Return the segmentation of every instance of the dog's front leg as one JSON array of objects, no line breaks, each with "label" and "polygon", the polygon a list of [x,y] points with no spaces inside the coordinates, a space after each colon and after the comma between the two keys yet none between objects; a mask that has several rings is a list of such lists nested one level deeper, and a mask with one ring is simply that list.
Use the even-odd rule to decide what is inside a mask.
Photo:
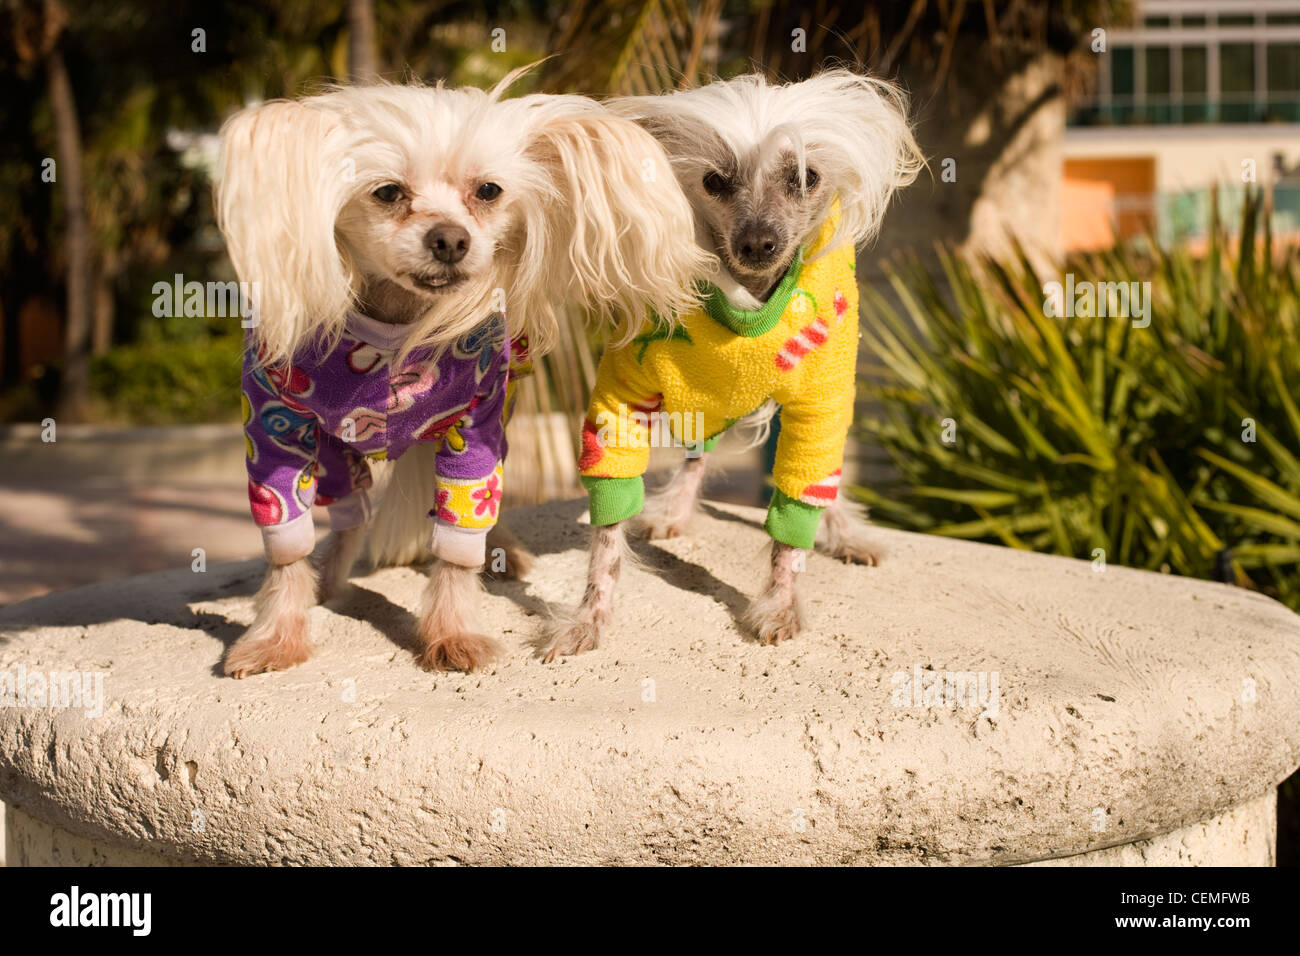
[{"label": "dog's front leg", "polygon": [[690,458],[674,472],[673,476],[664,487],[646,500],[642,513],[637,518],[635,523],[636,529],[651,539],[673,538],[685,534],[696,508],[706,470],[706,454],[701,453],[696,457]]},{"label": "dog's front leg", "polygon": [[612,618],[615,588],[627,547],[624,522],[594,528],[590,548],[587,584],[581,604],[572,614],[556,620],[551,627],[552,639],[543,659],[548,663],[560,656],[576,654],[597,648],[603,632]]},{"label": "dog's front leg", "polygon": [[271,565],[255,598],[256,618],[242,636],[228,650],[224,664],[224,673],[237,679],[263,672],[285,669],[308,660],[313,649],[309,638],[307,613],[316,602],[316,573],[307,557],[286,564]]},{"label": "dog's front leg", "polygon": [[479,576],[479,568],[462,566],[438,559],[431,570],[423,600],[423,606],[418,625],[418,637],[423,647],[419,657],[419,665],[427,670],[455,670],[470,671],[487,664],[501,653],[502,648],[498,642],[478,632],[477,607],[484,592]]},{"label": "dog's front leg", "polygon": [[364,525],[344,530],[331,532],[328,538],[325,555],[322,564],[318,592],[319,600],[323,603],[343,593],[348,585],[350,573],[365,544],[366,530]]},{"label": "dog's front leg", "polygon": [[798,635],[802,626],[802,616],[797,595],[796,576],[802,568],[806,553],[801,549],[773,540],[771,552],[771,572],[769,581],[764,591],[754,598],[744,613],[743,624],[764,644],[777,644]]}]

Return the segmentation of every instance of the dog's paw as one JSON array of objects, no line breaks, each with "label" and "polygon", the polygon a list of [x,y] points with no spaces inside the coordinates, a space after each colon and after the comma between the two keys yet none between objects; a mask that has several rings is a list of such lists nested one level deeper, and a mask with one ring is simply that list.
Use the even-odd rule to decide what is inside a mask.
[{"label": "dog's paw", "polygon": [[826,550],[828,554],[847,563],[854,563],[869,566],[876,566],[880,565],[884,556],[884,550],[864,541],[840,542],[835,548]]},{"label": "dog's paw", "polygon": [[469,633],[460,633],[441,638],[429,644],[419,657],[418,662],[423,669],[431,671],[444,671],[455,670],[467,672],[486,666],[502,654],[503,649],[499,642],[484,635]]},{"label": "dog's paw", "polygon": [[223,666],[224,673],[232,678],[240,679],[260,673],[286,669],[304,662],[311,656],[312,648],[307,637],[307,622],[305,618],[298,618],[293,620],[278,622],[275,631],[269,634],[249,631],[228,650]]},{"label": "dog's paw", "polygon": [[744,626],[764,645],[777,645],[798,635],[803,627],[797,602],[783,593],[778,595],[764,594],[754,600],[747,609],[743,618]]},{"label": "dog's paw", "polygon": [[346,578],[335,580],[322,576],[317,587],[317,603],[323,605],[329,602],[336,602],[349,596],[353,589],[350,581]]},{"label": "dog's paw", "polygon": [[689,525],[689,516],[683,517],[666,514],[642,514],[633,521],[633,531],[649,540],[659,540],[679,537],[687,535]]},{"label": "dog's paw", "polygon": [[566,621],[553,627],[550,632],[551,640],[543,656],[544,663],[551,663],[559,657],[575,655],[598,648],[600,635],[598,625],[593,622]]}]

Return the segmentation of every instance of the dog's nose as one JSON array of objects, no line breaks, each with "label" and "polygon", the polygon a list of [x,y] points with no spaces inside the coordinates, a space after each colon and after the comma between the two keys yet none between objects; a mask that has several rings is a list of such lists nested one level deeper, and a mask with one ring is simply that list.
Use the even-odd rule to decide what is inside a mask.
[{"label": "dog's nose", "polygon": [[735,255],[743,264],[753,267],[760,267],[770,264],[777,252],[779,237],[775,229],[760,223],[751,223],[738,228],[732,235],[732,247]]},{"label": "dog's nose", "polygon": [[467,253],[470,245],[470,236],[466,229],[453,223],[441,223],[428,231],[423,242],[437,261],[450,265],[461,261]]}]

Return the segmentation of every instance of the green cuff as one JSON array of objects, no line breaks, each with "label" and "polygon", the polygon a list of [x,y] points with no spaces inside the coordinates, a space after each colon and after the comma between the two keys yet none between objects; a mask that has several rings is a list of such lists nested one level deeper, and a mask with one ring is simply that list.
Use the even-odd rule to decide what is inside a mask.
[{"label": "green cuff", "polygon": [[823,508],[807,504],[788,496],[778,489],[774,489],[764,528],[775,541],[802,549],[809,549],[813,547]]},{"label": "green cuff", "polygon": [[721,431],[720,433],[703,441],[702,446],[702,451],[706,453],[712,452],[716,447],[722,436]]},{"label": "green cuff", "polygon": [[588,492],[591,525],[596,526],[605,526],[625,520],[641,512],[644,502],[644,482],[641,476],[625,478],[581,476],[580,480]]}]

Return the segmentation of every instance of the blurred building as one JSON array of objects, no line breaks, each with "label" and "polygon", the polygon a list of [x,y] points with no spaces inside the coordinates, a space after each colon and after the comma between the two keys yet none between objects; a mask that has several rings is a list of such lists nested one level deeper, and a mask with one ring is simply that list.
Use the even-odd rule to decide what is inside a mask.
[{"label": "blurred building", "polygon": [[1221,215],[1231,224],[1248,182],[1274,187],[1275,233],[1300,240],[1300,62],[1300,0],[1138,0],[1134,27],[1107,31],[1105,53],[1095,53],[1098,73],[1091,95],[1076,106],[1065,136],[1061,222],[1065,249],[1094,249],[1152,230],[1162,243],[1203,241],[1210,218],[1211,187],[1216,186]]}]

